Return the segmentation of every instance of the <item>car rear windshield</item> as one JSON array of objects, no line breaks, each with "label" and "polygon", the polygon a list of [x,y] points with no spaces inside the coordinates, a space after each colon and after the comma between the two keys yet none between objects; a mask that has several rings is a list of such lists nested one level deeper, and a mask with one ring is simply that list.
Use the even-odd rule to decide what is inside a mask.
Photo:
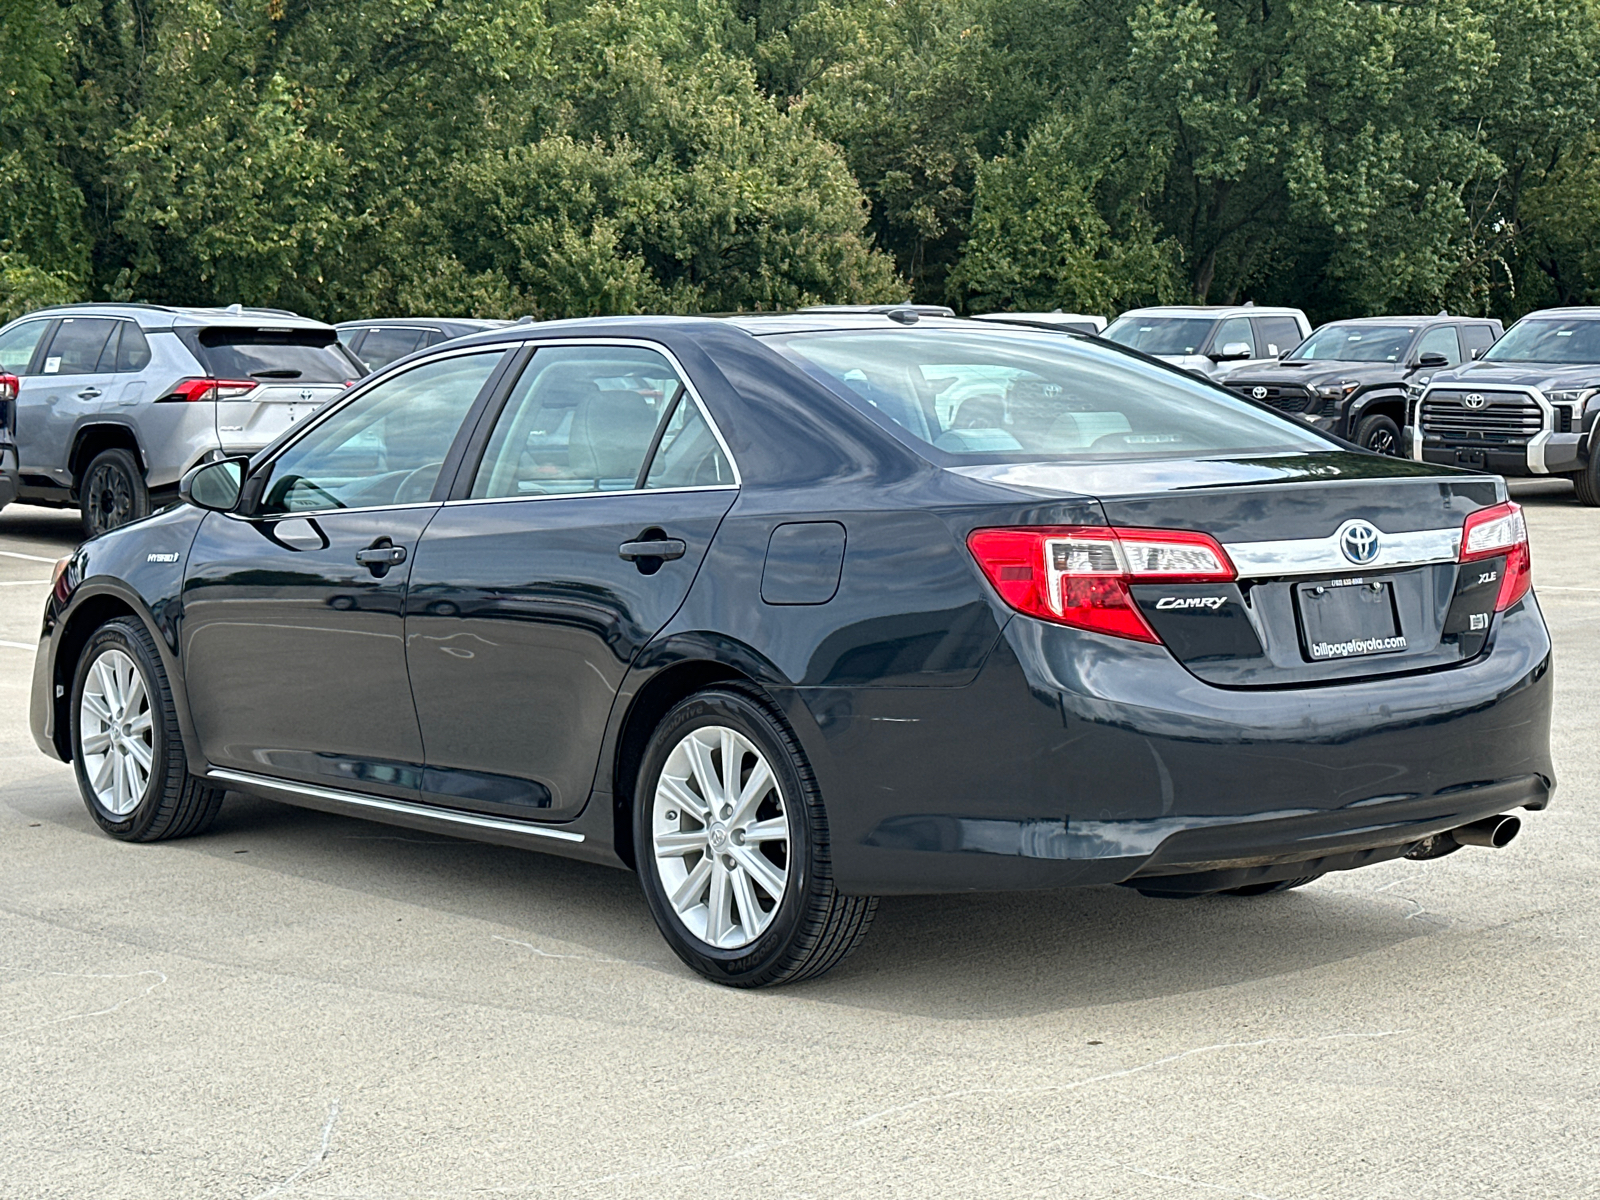
[{"label": "car rear windshield", "polygon": [[767,337],[766,342],[856,408],[868,414],[938,463],[948,454],[963,461],[1074,460],[1135,460],[1175,457],[1325,451],[1333,445],[1309,428],[1261,409],[1208,382],[1139,359],[1103,342],[1020,330],[953,331],[945,328],[784,334]]},{"label": "car rear windshield", "polygon": [[209,375],[224,379],[255,379],[265,383],[281,380],[304,384],[344,383],[366,373],[339,343],[335,330],[214,326],[193,331],[185,329],[179,333]]},{"label": "car rear windshield", "polygon": [[1198,317],[1138,316],[1129,314],[1119,318],[1107,327],[1102,336],[1121,345],[1153,355],[1190,355],[1199,354],[1216,322],[1212,317]]},{"label": "car rear windshield", "polygon": [[1327,360],[1373,362],[1399,362],[1415,332],[1415,327],[1330,324],[1318,330],[1289,356],[1292,360]]},{"label": "car rear windshield", "polygon": [[1527,318],[1519,322],[1482,355],[1484,361],[1566,364],[1600,364],[1600,319],[1559,319]]}]

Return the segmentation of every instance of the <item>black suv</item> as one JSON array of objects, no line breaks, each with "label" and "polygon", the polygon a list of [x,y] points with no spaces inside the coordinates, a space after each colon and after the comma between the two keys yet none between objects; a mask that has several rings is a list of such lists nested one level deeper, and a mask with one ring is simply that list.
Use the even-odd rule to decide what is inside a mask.
[{"label": "black suv", "polygon": [[1454,317],[1443,313],[1433,317],[1405,316],[1354,319],[1326,324],[1276,365],[1251,367],[1231,373],[1221,381],[1234,392],[1298,417],[1321,429],[1375,452],[1398,456],[1404,455],[1401,431],[1405,421],[1408,396],[1429,383],[1427,372],[1449,368],[1480,356],[1500,337],[1503,328],[1497,320]]},{"label": "black suv", "polygon": [[1455,370],[1436,372],[1425,389],[1419,389],[1407,437],[1411,458],[1511,476],[1563,475],[1573,480],[1580,503],[1600,508],[1600,328],[1600,307],[1541,310],[1521,319],[1479,360]]}]

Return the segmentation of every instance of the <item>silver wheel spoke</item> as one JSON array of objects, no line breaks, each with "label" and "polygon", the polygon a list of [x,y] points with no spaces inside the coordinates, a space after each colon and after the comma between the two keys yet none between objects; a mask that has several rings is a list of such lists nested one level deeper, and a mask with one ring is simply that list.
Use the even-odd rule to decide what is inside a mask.
[{"label": "silver wheel spoke", "polygon": [[744,848],[736,848],[733,852],[736,860],[774,900],[781,900],[785,882],[785,875],[773,864],[760,853]]},{"label": "silver wheel spoke", "polygon": [[750,878],[744,870],[736,868],[731,874],[734,895],[739,911],[739,922],[747,937],[753,937],[763,931],[767,922],[767,914],[762,911],[757,900]]},{"label": "silver wheel spoke", "polygon": [[143,682],[130,662],[130,678],[127,685],[125,707],[128,713],[137,713],[146,700]]},{"label": "silver wheel spoke", "polygon": [[758,759],[734,806],[734,812],[730,820],[733,824],[739,824],[753,816],[761,801],[770,790],[774,782],[771,770],[765,759]]},{"label": "silver wheel spoke", "polygon": [[707,844],[705,830],[700,830],[660,834],[654,838],[657,855],[685,855],[696,851],[705,852]]},{"label": "silver wheel spoke", "polygon": [[703,858],[686,877],[670,898],[674,908],[680,913],[699,904],[711,874],[712,867],[710,858]]},{"label": "silver wheel spoke", "polygon": [[147,709],[128,723],[129,732],[133,734],[140,734],[150,731],[152,727],[152,713]]},{"label": "silver wheel spoke", "polygon": [[102,730],[94,733],[83,735],[81,748],[85,754],[105,754],[110,746],[110,735]]},{"label": "silver wheel spoke", "polygon": [[688,812],[695,818],[704,823],[710,810],[706,802],[692,792],[684,781],[663,774],[658,785],[658,797],[664,794],[667,800]]},{"label": "silver wheel spoke", "polygon": [[746,827],[743,833],[746,844],[788,840],[789,834],[787,819],[781,816],[756,823]]},{"label": "silver wheel spoke", "polygon": [[110,785],[115,770],[118,757],[115,753],[107,753],[96,766],[91,782],[97,794],[103,797],[106,790]]},{"label": "silver wheel spoke", "polygon": [[712,864],[711,885],[707,902],[708,913],[706,939],[714,945],[720,945],[731,929],[730,909],[729,872],[719,861]]},{"label": "silver wheel spoke", "polygon": [[117,715],[121,708],[120,691],[114,670],[106,661],[108,655],[96,661],[93,667],[93,671],[99,683],[99,692],[102,697],[109,713],[113,716]]},{"label": "silver wheel spoke", "polygon": [[[152,765],[152,754],[150,748],[143,742],[135,739],[127,742],[127,753],[132,764],[137,766],[142,774],[147,777]],[[142,778],[141,785],[139,790],[142,791]]]},{"label": "silver wheel spoke", "polygon": [[102,695],[90,691],[86,688],[82,701],[82,708],[84,712],[103,724],[109,723],[112,719],[111,709]]},{"label": "silver wheel spoke", "polygon": [[689,762],[701,795],[709,806],[715,808],[723,802],[724,796],[711,757],[710,750],[692,733],[684,744],[688,752]]}]

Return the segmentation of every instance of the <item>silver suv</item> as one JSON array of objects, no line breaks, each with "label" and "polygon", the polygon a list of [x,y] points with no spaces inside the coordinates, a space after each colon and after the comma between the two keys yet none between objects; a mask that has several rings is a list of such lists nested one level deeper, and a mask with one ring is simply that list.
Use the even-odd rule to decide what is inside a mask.
[{"label": "silver suv", "polygon": [[258,450],[367,372],[339,343],[334,327],[279,310],[246,308],[209,309],[133,304],[78,304],[32,312],[0,329],[0,501],[80,507],[87,537],[144,516],[176,493],[176,485],[187,469],[206,459]]},{"label": "silver suv", "polygon": [[1248,303],[1238,306],[1165,306],[1128,310],[1111,323],[1101,335],[1108,340],[1162,359],[1195,374],[1214,379],[1245,367],[1273,364],[1279,357],[1299,346],[1311,333],[1311,325],[1302,310],[1283,307],[1258,307]]}]

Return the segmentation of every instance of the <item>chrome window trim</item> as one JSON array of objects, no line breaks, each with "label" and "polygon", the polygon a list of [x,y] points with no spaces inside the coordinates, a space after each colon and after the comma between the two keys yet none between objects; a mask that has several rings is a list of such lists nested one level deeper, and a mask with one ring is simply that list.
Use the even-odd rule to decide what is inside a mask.
[{"label": "chrome window trim", "polygon": [[279,523],[291,520],[333,516],[346,513],[371,513],[442,507],[442,501],[427,501],[357,507],[329,508],[310,510],[300,510],[282,513],[242,515],[231,511],[220,514],[230,519],[247,522],[262,522]]},{"label": "chrome window trim", "polygon": [[662,488],[629,489],[472,498],[470,497],[442,502],[444,507],[453,507],[498,504],[587,499],[648,495],[652,496],[687,493],[737,491],[739,484],[717,484]]},{"label": "chrome window trim", "polygon": [[1380,528],[1381,540],[1379,554],[1372,563],[1354,564],[1342,554],[1337,530],[1322,538],[1223,543],[1223,547],[1233,562],[1241,579],[1249,579],[1335,572],[1364,574],[1382,570],[1458,561],[1462,528],[1433,529],[1389,534]]},{"label": "chrome window trim", "polygon": [[585,842],[585,835],[562,829],[433,806],[428,804],[375,796],[214,767],[207,771],[207,778],[248,788],[261,788],[303,795],[355,807],[429,819],[453,825],[536,836],[573,843]]},{"label": "chrome window trim", "polygon": [[[742,475],[731,450],[688,373],[670,348],[661,343],[647,339],[591,336],[575,336],[546,339],[528,339],[517,344],[523,347],[533,347],[536,360],[539,349],[547,347],[593,346],[609,346],[643,348],[660,354],[670,365],[699,411],[733,472],[733,484],[703,485],[705,489],[742,488]],[[562,494],[546,497],[552,499],[574,498],[586,495],[610,495],[633,494],[620,492]],[[634,492],[662,493],[671,490],[702,490],[697,489],[633,489]],[[486,497],[480,499],[528,499],[532,497]]]},{"label": "chrome window trim", "polygon": [[1422,407],[1431,392],[1437,389],[1485,391],[1524,395],[1532,398],[1542,414],[1543,429],[1527,443],[1525,452],[1527,466],[1531,474],[1544,475],[1549,473],[1544,461],[1544,445],[1552,438],[1554,427],[1554,407],[1540,388],[1530,385],[1449,381],[1441,385],[1431,381],[1418,399],[1414,456],[1418,461],[1422,461]]}]

